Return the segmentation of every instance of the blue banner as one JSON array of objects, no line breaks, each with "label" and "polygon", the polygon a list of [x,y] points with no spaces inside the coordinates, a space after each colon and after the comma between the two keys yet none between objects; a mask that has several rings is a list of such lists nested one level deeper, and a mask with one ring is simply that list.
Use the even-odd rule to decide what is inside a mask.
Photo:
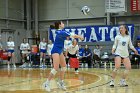
[{"label": "blue banner", "polygon": [[[79,39],[78,38],[78,42],[91,42],[106,41],[114,41],[116,35],[120,34],[119,27],[120,26],[78,26],[76,27],[69,27],[63,28],[67,31],[69,31],[82,36],[84,37],[84,41],[82,41]],[[50,29],[49,34],[49,39],[53,41],[55,40],[55,35],[56,37],[55,31],[57,30],[53,29]],[[129,33],[129,34],[131,37],[132,38],[133,38],[134,30],[134,25],[132,24],[128,25],[127,25]]]}]

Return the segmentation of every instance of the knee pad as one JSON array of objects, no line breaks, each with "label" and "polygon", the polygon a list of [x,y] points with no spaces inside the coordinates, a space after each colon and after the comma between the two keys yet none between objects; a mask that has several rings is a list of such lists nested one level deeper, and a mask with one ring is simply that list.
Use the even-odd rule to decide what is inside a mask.
[{"label": "knee pad", "polygon": [[51,71],[51,72],[54,76],[57,72],[58,71],[53,68]]},{"label": "knee pad", "polygon": [[10,61],[11,57],[9,55],[8,57],[8,61]]},{"label": "knee pad", "polygon": [[29,56],[26,57],[28,61],[30,58]]},{"label": "knee pad", "polygon": [[124,69],[124,74],[128,74],[130,70],[126,69],[125,71]]},{"label": "knee pad", "polygon": [[42,58],[40,58],[40,61],[42,61]]},{"label": "knee pad", "polygon": [[61,71],[65,71],[64,72],[68,69],[66,67],[62,67],[61,70]]},{"label": "knee pad", "polygon": [[115,69],[112,71],[117,73],[118,69],[117,68],[113,68]]}]

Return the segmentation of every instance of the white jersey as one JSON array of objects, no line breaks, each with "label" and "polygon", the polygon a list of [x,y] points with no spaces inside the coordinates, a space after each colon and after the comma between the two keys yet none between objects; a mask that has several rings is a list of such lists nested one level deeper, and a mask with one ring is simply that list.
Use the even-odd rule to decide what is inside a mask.
[{"label": "white jersey", "polygon": [[98,55],[98,57],[100,57],[101,51],[101,49],[97,48],[99,49],[94,49],[94,54]]},{"label": "white jersey", "polygon": [[40,42],[39,47],[39,49],[46,49],[47,47],[47,43],[45,42]]},{"label": "white jersey", "polygon": [[4,47],[1,45],[3,45],[1,41],[0,42],[0,50]]},{"label": "white jersey", "polygon": [[70,40],[65,40],[64,43],[64,51],[69,47],[67,46],[72,45],[72,41]]},{"label": "white jersey", "polygon": [[129,35],[121,36],[123,35],[118,35],[115,37],[114,46],[113,44],[113,49],[117,49],[115,50],[115,54],[120,56],[123,57],[128,57],[129,56],[128,47],[128,46],[132,49],[134,49],[134,46],[132,44],[131,39]]},{"label": "white jersey", "polygon": [[71,55],[76,54],[76,51],[79,51],[79,46],[77,45],[74,47],[73,45],[69,45],[67,49],[68,51],[68,53],[73,54]]},{"label": "white jersey", "polygon": [[28,53],[29,48],[30,50],[30,45],[27,43],[21,43],[20,48],[21,51],[22,49],[22,53]]},{"label": "white jersey", "polygon": [[8,41],[7,44],[8,49],[10,50],[14,50],[14,48],[15,46],[13,41]]},{"label": "white jersey", "polygon": [[47,49],[48,56],[49,55],[51,55],[51,51],[53,47],[53,44],[48,44]]}]

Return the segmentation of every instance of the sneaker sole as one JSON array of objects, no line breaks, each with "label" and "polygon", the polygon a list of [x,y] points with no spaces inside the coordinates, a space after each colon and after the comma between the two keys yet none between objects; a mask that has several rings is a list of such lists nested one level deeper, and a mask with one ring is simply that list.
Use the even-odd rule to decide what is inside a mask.
[{"label": "sneaker sole", "polygon": [[66,89],[62,88],[58,82],[57,83],[58,88],[66,91]]},{"label": "sneaker sole", "polygon": [[114,85],[110,85],[110,87],[114,87]]},{"label": "sneaker sole", "polygon": [[43,83],[42,88],[49,92],[52,91],[47,89],[46,90],[46,85],[44,84]]},{"label": "sneaker sole", "polygon": [[128,87],[128,85],[120,85],[120,87]]},{"label": "sneaker sole", "polygon": [[60,90],[61,88],[61,87],[59,83],[57,81],[57,85]]}]

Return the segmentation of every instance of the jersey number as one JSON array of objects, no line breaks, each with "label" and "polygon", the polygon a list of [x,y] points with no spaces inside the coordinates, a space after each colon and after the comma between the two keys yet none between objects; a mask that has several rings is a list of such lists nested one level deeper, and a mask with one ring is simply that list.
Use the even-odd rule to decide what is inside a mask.
[{"label": "jersey number", "polygon": [[122,46],[125,46],[126,44],[126,42],[124,40],[122,43]]}]

